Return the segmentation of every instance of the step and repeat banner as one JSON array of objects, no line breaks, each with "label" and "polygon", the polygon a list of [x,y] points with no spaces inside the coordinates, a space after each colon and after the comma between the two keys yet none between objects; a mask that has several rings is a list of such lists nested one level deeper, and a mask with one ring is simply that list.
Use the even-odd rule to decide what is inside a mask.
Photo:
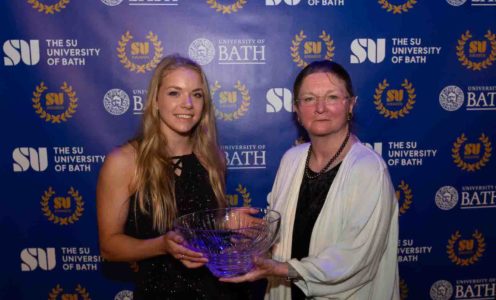
[{"label": "step and repeat banner", "polygon": [[496,299],[496,159],[493,148],[496,141],[496,0],[380,0],[374,1],[322,0],[17,0],[0,3],[1,30],[0,97],[2,140],[0,151],[2,197],[0,214],[3,242],[0,299],[132,299],[132,280],[136,264],[103,262],[98,247],[95,200],[97,176],[108,152],[124,143],[136,133],[144,107],[151,72],[163,56],[176,52],[197,61],[206,71],[214,101],[221,145],[228,162],[228,199],[233,206],[264,206],[281,157],[287,149],[305,140],[294,118],[291,87],[296,74],[311,61],[325,59],[339,62],[350,71],[358,97],[354,129],[362,141],[382,155],[390,170],[400,206],[399,258],[401,299]]}]

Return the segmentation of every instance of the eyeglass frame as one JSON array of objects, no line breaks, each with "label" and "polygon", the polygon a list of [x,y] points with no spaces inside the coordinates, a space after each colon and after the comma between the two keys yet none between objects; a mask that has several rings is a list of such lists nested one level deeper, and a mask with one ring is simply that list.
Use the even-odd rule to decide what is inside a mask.
[{"label": "eyeglass frame", "polygon": [[[303,101],[306,99],[296,98],[294,102],[299,103],[303,106],[315,106],[321,100],[323,100],[324,104],[327,105],[334,105],[336,104],[338,100],[344,100],[355,99],[355,102],[358,97],[359,96],[345,96],[345,97],[333,95],[334,94],[329,94],[321,96],[314,95],[306,97],[307,99],[310,98],[314,98],[314,101],[311,101],[311,103]],[[333,99],[329,100],[329,97],[336,97]]]}]

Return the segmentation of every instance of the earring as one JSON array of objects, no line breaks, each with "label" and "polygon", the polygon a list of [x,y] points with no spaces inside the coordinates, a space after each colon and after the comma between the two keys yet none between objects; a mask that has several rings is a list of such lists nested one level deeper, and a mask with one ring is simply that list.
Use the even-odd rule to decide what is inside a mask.
[{"label": "earring", "polygon": [[347,121],[351,121],[353,117],[352,111],[351,113],[350,111],[347,115]]}]

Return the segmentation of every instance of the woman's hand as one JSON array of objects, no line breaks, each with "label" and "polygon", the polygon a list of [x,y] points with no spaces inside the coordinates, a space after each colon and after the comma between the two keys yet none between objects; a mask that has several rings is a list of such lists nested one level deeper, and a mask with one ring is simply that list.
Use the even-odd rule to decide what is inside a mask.
[{"label": "woman's hand", "polygon": [[204,265],[208,262],[208,259],[204,257],[202,253],[196,252],[189,249],[185,247],[186,243],[185,239],[181,235],[174,231],[169,231],[163,236],[164,240],[166,253],[181,261],[187,268],[196,268],[200,267]]},{"label": "woman's hand", "polygon": [[241,227],[246,228],[256,228],[261,226],[265,226],[267,222],[264,219],[252,216],[260,213],[259,209],[248,207],[236,207],[231,210],[225,217],[225,222],[224,224],[225,228],[235,230],[241,228]]},{"label": "woman's hand", "polygon": [[218,279],[223,282],[238,283],[249,281],[250,282],[258,280],[264,278],[272,276],[286,277],[288,273],[288,264],[276,261],[271,259],[259,257],[254,257],[253,261],[255,265],[255,268],[249,272],[241,276],[225,278],[226,277]]}]

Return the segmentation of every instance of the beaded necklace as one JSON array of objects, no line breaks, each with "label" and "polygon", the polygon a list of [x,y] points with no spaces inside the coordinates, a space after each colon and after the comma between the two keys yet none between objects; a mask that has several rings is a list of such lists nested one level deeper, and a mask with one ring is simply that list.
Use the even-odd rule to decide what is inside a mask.
[{"label": "beaded necklace", "polygon": [[312,149],[312,145],[309,146],[307,157],[305,164],[305,176],[309,179],[315,179],[324,174],[333,162],[337,159],[344,149],[348,142],[350,135],[350,131],[348,130],[347,134],[343,142],[335,154],[324,167],[323,169],[322,169],[314,175],[310,175],[309,170],[310,170],[309,166],[309,162]]}]

